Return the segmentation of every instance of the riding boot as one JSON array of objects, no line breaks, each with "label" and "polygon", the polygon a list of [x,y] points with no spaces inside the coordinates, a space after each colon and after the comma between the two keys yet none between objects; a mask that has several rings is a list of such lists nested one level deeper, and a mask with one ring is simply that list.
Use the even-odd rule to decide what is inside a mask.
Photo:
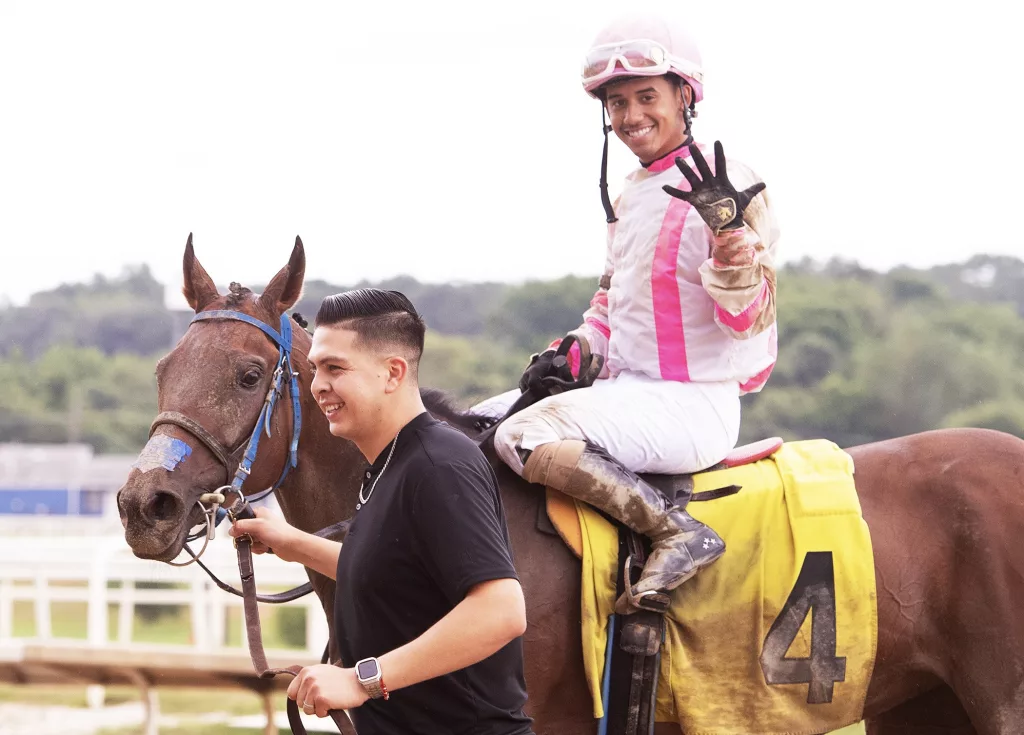
[{"label": "riding boot", "polygon": [[597,446],[579,440],[565,440],[539,446],[532,452],[520,451],[520,456],[525,458],[523,478],[551,487],[597,508],[636,532],[652,539],[652,549],[639,580],[616,602],[616,611],[621,613],[634,612],[638,608],[632,603],[640,596],[670,591],[719,558],[725,551],[725,543],[713,530],[670,502],[660,491],[647,483]]}]

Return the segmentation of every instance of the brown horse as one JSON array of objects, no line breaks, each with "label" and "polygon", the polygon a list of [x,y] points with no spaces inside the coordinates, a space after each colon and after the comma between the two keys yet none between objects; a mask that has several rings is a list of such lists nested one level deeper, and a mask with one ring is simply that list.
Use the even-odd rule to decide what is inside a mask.
[{"label": "brown horse", "polygon": [[[928,432],[848,449],[856,464],[856,485],[873,543],[876,570],[879,630],[877,656],[864,714],[874,735],[1003,734],[1024,732],[1024,613],[1024,471],[1024,441],[998,432],[966,429]],[[592,702],[585,684],[580,637],[580,563],[558,539],[535,530],[541,493],[491,457],[500,482],[517,563],[526,595],[529,627],[525,637],[529,713],[535,718],[537,733],[593,733]],[[253,430],[277,357],[277,347],[260,331],[237,321],[196,322],[157,367],[159,410],[187,415],[229,449],[243,444]],[[196,499],[226,482],[224,465],[182,426],[163,424],[155,430],[193,446],[192,455],[175,470],[133,471],[117,496],[127,541],[137,556],[166,561],[180,553],[188,529],[203,519]],[[353,445],[332,436],[309,391],[311,378],[305,359],[311,340],[304,330],[296,329],[293,364],[300,374],[302,421],[298,463],[276,495],[289,522],[310,533],[351,516],[365,461]],[[298,239],[289,261],[259,296],[236,285],[223,296],[194,256],[190,238],[184,256],[184,294],[194,310],[225,309],[241,311],[273,327],[300,296],[306,263]],[[245,487],[259,489],[274,484],[288,456],[292,412],[278,408]],[[473,420],[428,394],[429,408],[437,417],[472,433]],[[334,583],[311,572],[310,578],[332,622]],[[658,733],[680,732],[678,726],[659,724]]]}]

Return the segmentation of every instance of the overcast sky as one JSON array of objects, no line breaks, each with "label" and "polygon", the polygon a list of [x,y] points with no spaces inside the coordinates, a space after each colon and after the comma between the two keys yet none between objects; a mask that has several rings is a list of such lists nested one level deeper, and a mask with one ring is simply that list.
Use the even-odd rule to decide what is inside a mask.
[{"label": "overcast sky", "polygon": [[[518,280],[599,273],[604,257],[604,226],[597,186],[601,144],[599,107],[579,87],[580,61],[596,31],[628,3],[599,0],[518,0],[503,3],[407,2],[55,2],[0,0],[0,232],[4,238],[0,298],[19,303],[33,291],[146,262],[169,287],[169,303],[179,303],[181,257],[187,234],[193,231],[197,255],[217,281],[264,282],[285,263],[296,233],[305,240],[308,276],[345,284],[406,273],[425,281]],[[1024,237],[1016,225],[1024,159],[1021,137],[1022,4],[995,0],[968,2],[720,2],[660,3],[690,25],[703,50],[707,89],[694,127],[698,140],[721,140],[728,155],[743,160],[766,180],[782,224],[781,259],[842,256],[876,268],[954,262],[983,251],[1024,256]],[[613,195],[636,160],[614,139],[610,177]]]}]

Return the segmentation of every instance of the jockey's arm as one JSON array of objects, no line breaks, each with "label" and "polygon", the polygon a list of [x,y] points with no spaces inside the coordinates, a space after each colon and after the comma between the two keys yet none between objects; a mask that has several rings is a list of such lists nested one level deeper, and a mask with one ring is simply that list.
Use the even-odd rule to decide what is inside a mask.
[{"label": "jockey's arm", "polygon": [[714,312],[715,320],[722,329],[737,339],[748,339],[768,329],[776,320],[776,276],[774,264],[777,231],[772,223],[764,192],[753,199],[744,217],[745,221],[740,229],[724,230],[716,237],[708,230],[710,256],[699,268],[703,287],[715,302]]}]

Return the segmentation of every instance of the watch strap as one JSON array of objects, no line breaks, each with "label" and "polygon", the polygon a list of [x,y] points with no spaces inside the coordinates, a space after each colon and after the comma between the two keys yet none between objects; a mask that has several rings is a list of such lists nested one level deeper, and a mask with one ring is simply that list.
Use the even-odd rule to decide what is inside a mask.
[{"label": "watch strap", "polygon": [[[371,699],[382,699],[387,700],[389,697],[389,693],[383,679],[383,674],[378,659],[372,658],[377,670],[377,675],[371,679],[367,680],[360,680],[357,673],[357,679]],[[362,660],[356,664],[357,669]]]}]

